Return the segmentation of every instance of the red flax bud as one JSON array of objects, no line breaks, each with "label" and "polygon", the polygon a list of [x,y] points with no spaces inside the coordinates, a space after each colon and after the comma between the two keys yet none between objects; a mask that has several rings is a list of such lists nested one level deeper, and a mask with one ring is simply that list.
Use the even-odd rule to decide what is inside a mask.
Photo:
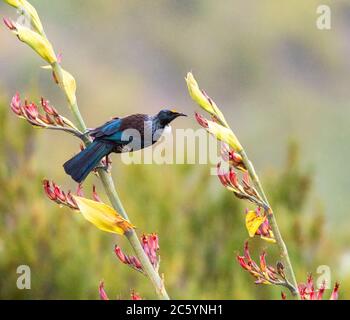
[{"label": "red flax bud", "polygon": [[51,117],[47,114],[43,115],[39,114],[38,118],[45,124],[50,125],[55,125],[55,123]]},{"label": "red flax bud", "polygon": [[[79,210],[79,208],[73,196],[72,192],[69,189],[68,192],[63,191],[55,182],[51,181],[45,179],[44,181],[43,179],[43,185],[44,191],[47,196],[50,200],[54,201],[60,205],[68,206],[70,208],[75,210]],[[83,184],[79,184],[76,191],[76,195],[80,197],[84,197],[82,185]],[[100,199],[96,191],[96,187],[94,185],[93,187],[93,199],[96,201],[101,201],[97,199]]]},{"label": "red flax bud", "polygon": [[325,282],[323,282],[317,293],[316,298],[316,300],[322,300],[323,295],[325,291]]},{"label": "red flax bud", "polygon": [[232,150],[230,150],[229,156],[229,160],[233,161],[236,165],[241,164],[243,160],[242,159],[241,155],[236,152]]},{"label": "red flax bud", "polygon": [[53,192],[51,188],[50,183],[48,180],[43,180],[43,184],[44,190],[46,194],[50,200],[54,200],[55,201],[57,197],[55,193],[56,192]]},{"label": "red flax bud", "polygon": [[54,190],[54,192],[56,196],[61,202],[65,202],[66,200],[65,192],[61,190],[59,186],[57,186],[53,181],[52,183]]},{"label": "red flax bud", "polygon": [[63,127],[64,127],[65,124],[64,123],[61,117],[59,116],[55,116],[54,118],[57,125]]},{"label": "red flax bud", "polygon": [[16,93],[13,97],[11,101],[10,106],[12,110],[16,115],[21,116],[22,116],[23,112],[22,112],[20,96],[19,93]]},{"label": "red flax bud", "polygon": [[137,257],[133,256],[129,258],[131,259],[130,260],[131,264],[135,266],[137,270],[142,270],[142,266],[140,262]]},{"label": "red flax bud", "polygon": [[264,252],[260,255],[260,267],[262,272],[265,273],[267,268],[266,261],[266,252],[262,251]]},{"label": "red flax bud", "polygon": [[109,300],[109,299],[104,289],[104,282],[102,281],[100,281],[99,286],[99,295],[101,300]]},{"label": "red flax bud", "polygon": [[58,53],[57,56],[57,61],[60,65],[62,62],[62,53]]},{"label": "red flax bud", "polygon": [[195,112],[195,117],[199,125],[205,128],[208,128],[208,123],[206,119],[202,116],[199,113]]},{"label": "red flax bud", "polygon": [[[324,281],[321,285],[319,289],[315,288],[313,280],[312,275],[310,274],[307,279],[307,283],[302,283],[298,285],[298,289],[302,300],[322,300],[323,298],[326,287]],[[336,283],[333,289],[331,296],[330,295],[330,300],[336,300],[338,299],[338,295],[339,285],[340,284]]]},{"label": "red flax bud", "polygon": [[64,205],[70,207],[70,208],[75,210],[79,210],[79,209],[71,193],[71,191],[68,191],[67,194],[63,191],[62,191],[60,187],[53,182],[49,182],[51,181],[45,179],[44,181],[43,179],[43,185],[44,191],[47,196],[50,200],[54,201],[60,205]]},{"label": "red flax bud", "polygon": [[10,104],[11,110],[18,116],[25,118],[31,125],[36,126],[47,128],[53,127],[57,127],[61,130],[67,130],[67,128],[75,130],[74,126],[70,123],[70,121],[59,115],[57,111],[54,107],[50,105],[48,100],[41,98],[39,108],[35,103],[31,102],[31,103],[24,102],[24,105],[21,105],[20,95],[17,92],[13,97]]},{"label": "red flax bud", "polygon": [[280,276],[276,269],[269,265],[267,265],[266,258],[266,254],[264,251],[260,256],[260,266],[254,261],[252,260],[250,255],[248,246],[248,242],[245,242],[244,251],[244,256],[237,256],[237,260],[243,269],[247,271],[256,279],[255,282],[257,284],[265,284],[284,285],[286,284],[286,280]]},{"label": "red flax bud", "polygon": [[336,282],[330,298],[330,300],[338,300],[338,297],[339,285],[340,287],[339,283]]},{"label": "red flax bud", "polygon": [[142,265],[141,264],[137,257],[133,256],[129,256],[123,253],[122,249],[118,246],[116,244],[114,251],[119,260],[124,264],[128,265],[136,270],[141,272],[143,273]]},{"label": "red flax bud", "polygon": [[[240,184],[239,184],[237,175],[235,172],[233,167],[230,167],[228,172],[224,172],[222,168],[221,167],[221,163],[220,161],[217,165],[217,174],[220,181],[223,185],[223,186],[236,193],[242,193],[243,189]],[[241,195],[244,196],[244,194]]]},{"label": "red flax bud", "polygon": [[77,208],[77,206],[76,202],[73,197],[71,193],[71,191],[68,191],[67,195],[66,196],[66,201],[68,205],[69,206],[73,208]]},{"label": "red flax bud", "polygon": [[243,268],[247,270],[250,270],[251,268],[247,262],[246,264],[245,258],[242,256],[238,256],[238,255],[236,256],[237,260],[241,266]]},{"label": "red flax bud", "polygon": [[30,120],[36,120],[39,114],[38,107],[33,103],[28,103],[30,104],[25,103],[24,108],[25,113]]},{"label": "red flax bud", "polygon": [[49,101],[44,99],[45,98],[41,97],[41,105],[43,109],[48,115],[54,116],[56,116],[54,117],[59,116],[59,115],[56,109],[52,106],[50,106]]},{"label": "red flax bud", "polygon": [[[148,235],[142,235],[141,239],[141,243],[144,251],[148,257],[151,263],[157,271],[159,267],[159,258],[158,254],[159,246],[159,241],[157,233],[153,233]],[[122,263],[127,265],[138,271],[144,273],[142,265],[137,257],[133,256],[129,256],[123,252],[121,248],[116,245],[114,251],[117,257]]]},{"label": "red flax bud", "polygon": [[3,18],[3,21],[6,26],[12,31],[12,30],[16,30],[16,28],[13,22],[8,18]]},{"label": "red flax bud", "polygon": [[231,167],[229,171],[229,180],[234,187],[239,188],[239,184],[238,181],[237,176],[233,168]]},{"label": "red flax bud", "polygon": [[131,300],[142,300],[141,296],[133,290],[131,292]]},{"label": "red flax bud", "polygon": [[147,235],[143,235],[141,239],[142,246],[145,252],[149,258],[151,263],[156,270],[158,268],[159,260],[157,254],[158,249],[159,251],[158,239],[158,235],[154,233]]},{"label": "red flax bud", "polygon": [[[99,286],[99,296],[101,300],[110,300],[104,288],[104,282],[102,281],[100,281]],[[131,290],[130,296],[131,300],[142,300],[141,296],[133,290]]]},{"label": "red flax bud", "polygon": [[99,196],[96,191],[96,187],[97,186],[93,185],[93,191],[92,196],[94,201],[98,202],[102,202]]},{"label": "red flax bud", "polygon": [[122,263],[127,264],[127,260],[125,255],[122,251],[120,247],[116,245],[114,251],[117,256]]},{"label": "red flax bud", "polygon": [[229,148],[229,147],[226,143],[222,143],[221,148],[221,157],[224,161],[228,163],[235,168],[242,171],[246,171],[245,164],[244,166],[243,161],[241,155],[233,150]]},{"label": "red flax bud", "polygon": [[217,175],[220,181],[223,185],[225,187],[226,187],[230,184],[229,183],[228,179],[227,179],[225,174],[221,168],[221,163],[220,161],[217,165]]}]

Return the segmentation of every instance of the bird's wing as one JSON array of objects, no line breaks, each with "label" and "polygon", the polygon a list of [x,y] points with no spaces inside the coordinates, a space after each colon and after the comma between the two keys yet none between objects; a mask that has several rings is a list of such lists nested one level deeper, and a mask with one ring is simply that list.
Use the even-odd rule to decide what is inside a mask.
[{"label": "bird's wing", "polygon": [[[116,118],[109,121],[103,125],[97,128],[90,131],[90,136],[94,138],[94,139],[106,141],[119,145],[127,145],[132,141],[134,145],[131,147],[135,150],[141,148],[144,143],[144,129],[145,123],[151,123],[149,116],[142,114],[136,114],[123,118]],[[128,131],[128,129],[132,130],[134,131]],[[150,129],[152,130],[152,124]],[[135,129],[137,132],[136,134]]]},{"label": "bird's wing", "polygon": [[115,134],[119,132],[121,126],[122,120],[123,119],[115,118],[107,122],[101,126],[94,129],[89,132],[90,136],[94,138],[102,138],[110,136]]}]

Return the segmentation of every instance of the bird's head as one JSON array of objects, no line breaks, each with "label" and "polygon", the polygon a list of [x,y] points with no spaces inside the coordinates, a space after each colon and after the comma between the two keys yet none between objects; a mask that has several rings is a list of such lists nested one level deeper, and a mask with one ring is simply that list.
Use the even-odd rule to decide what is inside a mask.
[{"label": "bird's head", "polygon": [[162,126],[166,126],[167,125],[176,118],[180,116],[188,116],[184,114],[176,111],[174,110],[162,109],[156,116]]}]

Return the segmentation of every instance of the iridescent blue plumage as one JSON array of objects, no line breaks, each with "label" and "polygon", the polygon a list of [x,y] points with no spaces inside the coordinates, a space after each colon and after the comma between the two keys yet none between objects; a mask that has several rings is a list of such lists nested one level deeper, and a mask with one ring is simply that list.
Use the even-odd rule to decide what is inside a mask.
[{"label": "iridescent blue plumage", "polygon": [[142,149],[153,144],[159,139],[161,131],[173,120],[179,116],[184,116],[184,114],[168,110],[163,110],[154,116],[143,114],[136,114],[122,118],[114,118],[101,126],[89,131],[89,135],[93,138],[93,142],[78,154],[68,161],[63,165],[65,172],[71,176],[78,183],[82,182],[93,169],[98,165],[102,158],[108,155],[112,152],[118,153]]}]

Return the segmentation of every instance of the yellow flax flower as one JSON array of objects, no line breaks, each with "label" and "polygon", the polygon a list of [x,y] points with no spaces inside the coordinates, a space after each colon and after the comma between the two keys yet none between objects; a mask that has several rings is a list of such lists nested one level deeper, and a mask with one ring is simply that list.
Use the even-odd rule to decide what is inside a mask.
[{"label": "yellow flax flower", "polygon": [[67,71],[63,69],[62,68],[63,82],[63,86],[67,96],[68,100],[71,105],[74,105],[76,102],[76,82],[74,77]]},{"label": "yellow flax flower", "polygon": [[135,227],[123,218],[112,208],[104,203],[95,201],[81,197],[73,196],[74,199],[80,211],[84,218],[93,224],[101,230],[108,232],[119,234],[123,234],[129,230]]},{"label": "yellow flax flower", "polygon": [[198,123],[219,140],[224,142],[228,144],[234,151],[238,152],[242,150],[243,148],[236,136],[231,129],[228,128],[221,125],[216,122],[206,119],[204,117],[197,113],[195,113],[195,116]]},{"label": "yellow flax flower", "polygon": [[231,129],[229,129],[213,121],[208,120],[208,126],[207,131],[214,135],[218,140],[225,142],[234,150],[238,152],[242,150],[243,149],[239,141],[236,136]]},{"label": "yellow flax flower", "polygon": [[190,71],[185,78],[190,96],[198,105],[206,111],[213,116],[218,119],[221,124],[227,127],[229,127],[222,113],[213,100],[209,97],[207,95],[204,91],[200,89],[198,84],[193,75]]},{"label": "yellow flax flower", "polygon": [[[55,76],[55,81],[60,84],[63,88],[65,92],[70,105],[74,105],[76,102],[76,88],[77,90],[76,82],[75,78],[67,71],[62,68],[61,67],[62,73],[62,82],[64,83],[59,83],[59,79]],[[52,70],[52,66],[51,65],[47,65],[42,67],[43,69],[47,69]]]},{"label": "yellow flax flower", "polygon": [[38,33],[43,34],[43,27],[40,19],[36,10],[28,1],[24,0],[4,0],[5,2],[14,7],[25,12],[29,17],[31,19],[31,23],[33,27]]},{"label": "yellow flax flower", "polygon": [[265,216],[260,215],[260,211],[259,209],[257,210],[251,210],[246,213],[246,222],[245,220],[247,230],[250,237],[259,236],[264,240],[271,243],[275,243],[276,241],[268,221],[267,217]]},{"label": "yellow flax flower", "polygon": [[50,64],[57,62],[57,58],[52,46],[50,42],[44,37],[30,29],[26,27],[16,23],[12,23],[13,26],[12,30],[18,37],[21,41],[25,43],[29,46],[40,56]]}]

